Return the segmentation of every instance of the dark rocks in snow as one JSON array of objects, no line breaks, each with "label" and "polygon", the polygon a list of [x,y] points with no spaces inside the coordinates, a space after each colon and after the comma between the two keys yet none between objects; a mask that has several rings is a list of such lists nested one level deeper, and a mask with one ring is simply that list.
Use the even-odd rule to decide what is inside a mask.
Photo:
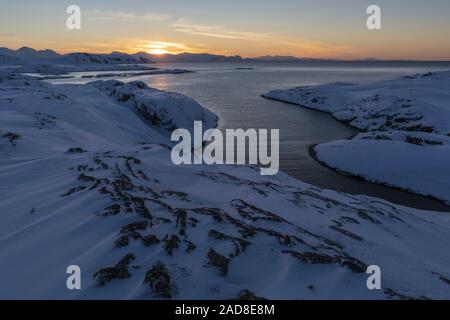
[{"label": "dark rocks in snow", "polygon": [[67,150],[68,153],[82,153],[89,152],[81,148],[77,147],[73,147]]},{"label": "dark rocks in snow", "polygon": [[228,241],[232,242],[235,246],[235,251],[233,255],[233,256],[237,256],[238,255],[246,249],[249,244],[250,246],[250,242],[244,239],[239,238],[226,235],[218,231],[211,229],[208,233],[208,237],[212,238],[217,240]]},{"label": "dark rocks in snow", "polygon": [[114,279],[122,279],[131,277],[128,268],[131,261],[135,260],[135,256],[133,254],[129,253],[119,260],[119,261],[115,266],[103,268],[98,271],[94,273],[93,278],[97,278],[99,286],[102,286]]},{"label": "dark rocks in snow", "polygon": [[410,136],[406,136],[406,142],[412,144],[419,145],[423,145],[423,139],[415,137]]},{"label": "dark rocks in snow", "polygon": [[179,233],[180,235],[184,235],[185,233],[186,227],[187,211],[185,210],[177,210],[173,213],[176,218],[176,227],[179,228]]},{"label": "dark rocks in snow", "polygon": [[94,159],[95,164],[96,164],[102,168],[104,170],[108,170],[109,166],[104,162],[100,159],[96,157]]},{"label": "dark rocks in snow", "polygon": [[443,142],[441,141],[432,140],[428,139],[423,139],[418,137],[406,136],[406,142],[411,144],[420,145],[443,145]]},{"label": "dark rocks in snow", "polygon": [[133,202],[134,206],[134,211],[142,217],[148,219],[152,219],[152,216],[149,209],[146,207],[144,198],[139,197],[132,197],[131,200]]},{"label": "dark rocks in snow", "polygon": [[128,235],[121,235],[114,243],[115,247],[118,248],[128,246],[129,242],[129,238]]},{"label": "dark rocks in snow", "polygon": [[296,251],[290,250],[284,250],[282,253],[289,254],[293,257],[298,259],[303,262],[313,264],[340,264],[346,267],[355,273],[362,273],[366,272],[367,265],[359,260],[353,257],[347,256],[343,257],[337,256],[332,256],[324,254],[320,254],[312,252],[305,252],[301,253]]},{"label": "dark rocks in snow", "polygon": [[47,127],[56,125],[56,122],[57,118],[53,116],[39,112],[35,112],[33,115],[33,116],[37,121],[38,128],[41,129],[47,128]]},{"label": "dark rocks in snow", "polygon": [[414,298],[413,297],[401,294],[393,290],[388,288],[389,289],[385,289],[384,292],[388,297],[392,299],[407,300],[418,300]]},{"label": "dark rocks in snow", "polygon": [[360,241],[364,240],[364,238],[349,231],[338,227],[336,226],[330,226],[330,228],[351,238],[356,240]]},{"label": "dark rocks in snow", "polygon": [[153,245],[158,244],[162,241],[155,235],[148,235],[141,238],[142,243],[146,246],[150,246]]},{"label": "dark rocks in snow", "polygon": [[347,257],[342,261],[342,265],[347,267],[348,268],[352,271],[356,273],[365,273],[367,269],[367,265],[361,261],[353,257]]},{"label": "dark rocks in snow", "polygon": [[174,234],[169,237],[167,234],[163,240],[164,242],[164,248],[169,256],[172,256],[173,254],[173,250],[179,247],[180,242],[181,242],[179,238],[175,235]]},{"label": "dark rocks in snow", "polygon": [[231,206],[235,208],[242,217],[249,219],[253,221],[260,220],[260,219],[278,222],[286,222],[284,219],[273,213],[269,211],[261,209],[242,200],[236,199],[231,202]]},{"label": "dark rocks in snow", "polygon": [[148,226],[149,222],[148,220],[145,220],[141,221],[137,221],[129,224],[121,228],[120,233],[126,233],[135,231],[140,230],[145,230]]},{"label": "dark rocks in snow", "polygon": [[128,246],[130,238],[137,240],[142,239],[142,235],[138,232],[136,231],[132,231],[130,232],[129,232],[120,236],[114,243],[114,244],[116,248]]},{"label": "dark rocks in snow", "polygon": [[77,180],[88,182],[94,182],[98,180],[97,178],[90,176],[87,175],[83,173],[82,173],[78,176]]},{"label": "dark rocks in snow", "polygon": [[257,296],[252,292],[249,290],[245,289],[241,291],[235,299],[231,299],[234,300],[245,300],[249,301],[254,300],[267,300],[266,298]]},{"label": "dark rocks in snow", "polygon": [[[96,169],[89,172],[84,170],[78,174],[78,181],[86,185],[94,185],[99,192],[111,195],[112,204],[101,211],[104,215],[111,216],[127,212],[143,217],[122,227],[114,243],[115,248],[123,248],[129,246],[133,240],[138,240],[144,247],[163,248],[168,256],[174,256],[178,248],[180,256],[200,249],[206,257],[206,266],[214,267],[225,277],[228,273],[231,260],[237,256],[245,258],[245,250],[250,244],[259,245],[248,240],[255,236],[274,239],[269,250],[290,255],[303,263],[318,265],[332,265],[336,268],[346,268],[355,273],[364,273],[367,267],[365,263],[345,253],[343,247],[334,241],[292,223],[274,213],[238,198],[228,202],[228,208],[204,207],[184,207],[180,201],[191,202],[186,193],[167,189],[159,189],[154,180],[138,172],[139,159],[125,155],[115,155],[111,153],[97,153],[93,158],[98,167],[92,164],[86,164]],[[292,203],[300,207],[314,207],[318,212],[332,208],[338,208],[343,211],[331,221],[330,228],[352,239],[363,241],[361,237],[347,230],[355,230],[367,222],[379,224],[385,214],[395,210],[388,210],[383,203],[384,212],[379,212],[375,204],[358,201],[348,203],[330,198],[311,188],[303,190],[291,189]],[[157,265],[147,271],[145,283],[149,285],[156,296],[168,298],[173,296],[170,275],[164,265]],[[226,174],[212,173],[203,176],[217,182],[250,187],[259,193],[256,188],[263,190],[262,196],[278,191],[283,186],[249,181]],[[116,266],[100,269],[96,275],[101,286],[114,279],[130,278],[133,267],[119,262]],[[188,236],[193,231],[207,233],[209,247],[196,246]],[[235,299],[251,300],[260,298],[249,290],[243,290]],[[165,237],[160,239],[157,229],[164,230]],[[110,171],[110,177],[105,179],[105,173],[102,169]],[[150,228],[155,231],[150,234],[141,232]],[[215,227],[205,228],[205,223],[212,223]],[[167,228],[174,230],[168,233]],[[164,268],[168,273],[165,277]],[[151,209],[154,217],[149,213]]]},{"label": "dark rocks in snow", "polygon": [[141,170],[139,169],[137,172],[138,175],[143,179],[148,181],[150,180],[146,174]]},{"label": "dark rocks in snow", "polygon": [[373,223],[377,224],[381,224],[381,222],[374,218],[367,212],[365,210],[356,208],[355,211],[357,215],[361,218],[365,220],[368,220]]},{"label": "dark rocks in snow", "polygon": [[304,262],[314,264],[326,264],[339,263],[340,259],[337,257],[333,257],[325,254],[321,254],[310,252],[306,252],[302,253],[290,250],[283,250],[282,252],[290,255]]},{"label": "dark rocks in snow", "polygon": [[189,253],[196,249],[196,245],[192,242],[188,240],[183,240],[183,242],[187,243],[187,245],[186,252]]},{"label": "dark rocks in snow", "polygon": [[121,210],[121,206],[118,204],[114,204],[105,208],[104,209],[102,215],[105,216],[109,216],[119,214]]},{"label": "dark rocks in snow", "polygon": [[65,193],[61,195],[63,197],[71,195],[71,194],[85,190],[88,187],[84,186],[77,186],[79,187],[74,187],[70,189]]},{"label": "dark rocks in snow", "polygon": [[161,193],[166,196],[171,196],[176,197],[183,201],[187,202],[191,202],[188,197],[188,194],[184,192],[176,191],[162,191]]},{"label": "dark rocks in snow", "polygon": [[443,275],[436,272],[432,272],[432,274],[437,275],[441,281],[442,281],[448,285],[450,286],[450,279],[444,276]]},{"label": "dark rocks in snow", "polygon": [[21,137],[21,135],[15,133],[9,132],[5,134],[4,133],[3,138],[7,138],[11,144],[13,144],[15,147],[17,140],[19,140]]},{"label": "dark rocks in snow", "polygon": [[213,249],[211,248],[208,253],[207,256],[208,261],[208,265],[212,266],[218,269],[222,275],[226,276],[228,274],[228,270],[229,264],[231,260],[218,253]]},{"label": "dark rocks in snow", "polygon": [[171,278],[168,270],[162,262],[157,262],[151,269],[147,271],[143,283],[148,284],[151,288],[155,296],[156,296],[168,299],[172,298],[172,292],[173,286]]},{"label": "dark rocks in snow", "polygon": [[119,174],[112,183],[113,186],[117,194],[123,191],[129,191],[133,190],[134,186],[131,182],[130,178],[124,174]]}]

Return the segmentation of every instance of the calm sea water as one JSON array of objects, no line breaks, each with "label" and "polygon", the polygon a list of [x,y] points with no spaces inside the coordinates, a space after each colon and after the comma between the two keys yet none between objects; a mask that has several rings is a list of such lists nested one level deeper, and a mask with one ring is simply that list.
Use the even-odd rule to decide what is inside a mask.
[{"label": "calm sea water", "polygon": [[[219,117],[219,128],[276,128],[280,130],[280,169],[294,177],[311,184],[353,194],[362,194],[384,198],[393,202],[419,208],[450,212],[450,208],[437,201],[342,175],[322,166],[309,156],[308,147],[313,144],[348,138],[358,131],[347,125],[340,123],[327,114],[280,102],[264,99],[260,95],[270,90],[340,81],[353,82],[363,82],[387,79],[409,74],[440,70],[450,70],[450,63],[362,63],[241,63],[237,64],[219,63],[190,63],[156,64],[162,68],[183,68],[195,71],[195,73],[176,75],[158,75],[123,78],[119,80],[142,80],[150,86],[163,90],[173,91],[186,94],[216,113]],[[85,82],[93,80],[72,79],[52,82]]]}]

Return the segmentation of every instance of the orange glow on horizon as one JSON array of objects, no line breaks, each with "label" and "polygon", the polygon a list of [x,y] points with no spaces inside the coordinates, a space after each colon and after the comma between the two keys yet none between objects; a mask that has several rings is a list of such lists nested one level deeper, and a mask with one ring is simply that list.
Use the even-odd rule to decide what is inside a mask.
[{"label": "orange glow on horizon", "polygon": [[189,48],[184,45],[184,44],[172,42],[160,41],[152,41],[140,48],[144,51],[150,54],[160,55],[167,54],[175,54],[186,51]]},{"label": "orange glow on horizon", "polygon": [[151,54],[160,55],[164,54],[168,54],[169,52],[163,49],[150,49],[152,50],[148,50],[147,53]]}]

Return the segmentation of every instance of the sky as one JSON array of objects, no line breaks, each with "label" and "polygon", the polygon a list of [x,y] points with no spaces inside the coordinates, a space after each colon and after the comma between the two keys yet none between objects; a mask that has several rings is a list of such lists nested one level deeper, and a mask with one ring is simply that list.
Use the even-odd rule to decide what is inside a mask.
[{"label": "sky", "polygon": [[[350,59],[376,58],[383,59],[450,60],[450,0],[444,0],[260,0],[129,0],[125,1],[107,0],[37,0],[33,1],[13,0],[0,0],[0,46],[16,49],[25,46],[41,49],[50,48],[62,53],[80,51],[102,53],[119,51],[131,53],[141,51],[156,53],[202,52],[249,57],[268,55],[288,55],[300,57]],[[81,30],[69,30],[66,26],[66,8],[70,5],[78,5],[81,10]],[[374,4],[381,8],[381,30],[370,30],[366,27],[367,7]]]}]

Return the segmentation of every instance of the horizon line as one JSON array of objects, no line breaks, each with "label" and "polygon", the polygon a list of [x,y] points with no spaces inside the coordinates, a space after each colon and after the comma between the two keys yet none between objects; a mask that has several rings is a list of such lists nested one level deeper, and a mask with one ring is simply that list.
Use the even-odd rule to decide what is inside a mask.
[{"label": "horizon line", "polygon": [[[42,51],[49,50],[61,55],[66,55],[78,53],[105,55],[117,53],[132,55],[139,54],[147,54],[154,57],[173,56],[184,54],[200,55],[205,54],[213,56],[220,56],[229,58],[236,57],[243,59],[255,59],[267,57],[271,57],[275,58],[279,57],[292,58],[300,60],[324,61],[347,62],[450,62],[450,59],[446,60],[436,59],[437,60],[415,59],[406,58],[398,59],[387,59],[372,57],[350,59],[334,58],[324,58],[304,57],[289,55],[281,55],[267,54],[255,56],[244,56],[237,54],[228,55],[208,52],[192,52],[186,51],[174,53],[175,52],[168,52],[159,54],[147,52],[144,50],[135,51],[131,52],[115,50],[109,52],[92,52],[80,50],[81,51],[68,51],[66,52],[51,48],[37,49],[33,48],[26,45],[22,45],[16,49],[5,47],[0,47],[0,48],[18,51],[21,49],[28,48],[37,51]],[[282,62],[291,62],[289,61],[279,61]],[[197,61],[198,63],[202,63],[201,61]]]}]

